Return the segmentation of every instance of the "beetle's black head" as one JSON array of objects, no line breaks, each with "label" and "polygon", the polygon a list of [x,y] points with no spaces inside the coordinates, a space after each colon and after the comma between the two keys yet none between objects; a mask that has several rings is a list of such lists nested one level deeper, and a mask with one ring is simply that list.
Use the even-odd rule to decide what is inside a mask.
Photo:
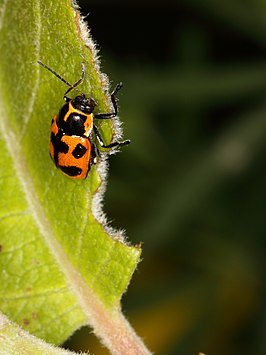
[{"label": "beetle's black head", "polygon": [[71,102],[72,106],[76,109],[86,114],[91,114],[97,104],[96,103],[93,98],[87,98],[84,96],[76,96]]}]

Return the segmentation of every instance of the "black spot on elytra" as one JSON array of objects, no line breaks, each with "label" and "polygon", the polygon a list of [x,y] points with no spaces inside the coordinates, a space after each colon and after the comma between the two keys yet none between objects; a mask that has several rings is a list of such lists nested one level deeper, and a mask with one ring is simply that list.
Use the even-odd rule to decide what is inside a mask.
[{"label": "black spot on elytra", "polygon": [[78,143],[72,153],[72,154],[76,159],[80,159],[79,158],[83,157],[87,150],[86,147],[85,148],[82,144]]},{"label": "black spot on elytra", "polygon": [[67,144],[61,140],[62,135],[56,135],[52,132],[51,131],[51,136],[50,138],[56,152],[59,153],[59,152],[67,154],[66,153],[68,152],[69,148]]},{"label": "black spot on elytra", "polygon": [[70,176],[78,176],[82,173],[82,169],[74,166],[59,166],[60,169],[66,174]]}]

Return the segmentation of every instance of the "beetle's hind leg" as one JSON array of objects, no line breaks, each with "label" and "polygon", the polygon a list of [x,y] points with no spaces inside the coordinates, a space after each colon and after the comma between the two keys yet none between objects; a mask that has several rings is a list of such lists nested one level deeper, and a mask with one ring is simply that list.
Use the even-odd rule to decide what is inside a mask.
[{"label": "beetle's hind leg", "polygon": [[101,147],[106,148],[112,148],[118,146],[122,146],[130,144],[130,140],[118,141],[112,142],[111,144],[105,145],[98,130],[96,126],[94,125],[93,127],[95,135]]}]

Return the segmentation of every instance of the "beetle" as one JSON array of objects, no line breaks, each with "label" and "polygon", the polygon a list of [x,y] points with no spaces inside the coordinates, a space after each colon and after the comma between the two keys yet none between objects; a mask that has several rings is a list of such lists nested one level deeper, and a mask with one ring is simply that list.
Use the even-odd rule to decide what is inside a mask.
[{"label": "beetle", "polygon": [[113,112],[93,114],[93,112],[97,104],[93,98],[89,97],[82,93],[73,98],[69,98],[67,95],[81,84],[84,79],[85,71],[84,63],[82,63],[82,70],[81,77],[72,85],[52,69],[45,64],[38,60],[37,63],[49,71],[69,87],[63,97],[65,103],[57,114],[53,117],[51,125],[49,151],[51,157],[55,164],[64,174],[73,179],[85,179],[90,171],[91,165],[97,163],[97,158],[100,154],[95,141],[95,136],[101,147],[109,149],[114,147],[128,145],[131,140],[116,141],[109,144],[105,144],[94,122],[94,119],[111,119],[117,116],[118,111],[117,106],[116,94],[122,88],[122,83],[117,84],[111,95],[111,100],[113,107]]}]

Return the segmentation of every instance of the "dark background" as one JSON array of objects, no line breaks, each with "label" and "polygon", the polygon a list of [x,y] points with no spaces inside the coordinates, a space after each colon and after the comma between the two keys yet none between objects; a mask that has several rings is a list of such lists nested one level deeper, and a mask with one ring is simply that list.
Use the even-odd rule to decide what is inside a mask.
[{"label": "dark background", "polygon": [[[264,270],[266,218],[266,37],[266,3],[259,0],[240,0],[120,1],[80,1],[83,16],[88,14],[87,21],[100,52],[103,72],[107,73],[113,85],[122,80],[125,86],[119,95],[120,116],[124,125],[124,137],[132,139],[132,144],[110,159],[110,174],[105,200],[105,210],[114,227],[123,228],[133,243],[144,242],[143,258],[122,301],[124,313],[151,350],[157,354],[168,355],[196,355],[201,351],[210,355],[245,355],[266,353],[266,322]],[[82,329],[65,345],[72,350],[87,350],[98,355],[108,353],[86,329]]]}]

